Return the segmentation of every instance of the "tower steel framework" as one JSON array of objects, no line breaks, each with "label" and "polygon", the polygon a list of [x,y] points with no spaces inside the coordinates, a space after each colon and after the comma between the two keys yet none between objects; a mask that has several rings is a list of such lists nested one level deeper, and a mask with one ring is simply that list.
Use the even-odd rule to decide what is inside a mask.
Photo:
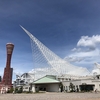
[{"label": "tower steel framework", "polygon": [[43,76],[48,75],[60,75],[64,74],[77,75],[85,75],[89,74],[89,71],[86,69],[88,68],[78,67],[71,64],[67,61],[66,61],[58,56],[48,48],[42,43],[34,36],[31,33],[21,26],[21,27],[27,34],[30,38],[32,50],[33,59],[34,65],[34,69],[33,69],[29,72],[34,73],[35,77],[35,79],[37,79]]}]

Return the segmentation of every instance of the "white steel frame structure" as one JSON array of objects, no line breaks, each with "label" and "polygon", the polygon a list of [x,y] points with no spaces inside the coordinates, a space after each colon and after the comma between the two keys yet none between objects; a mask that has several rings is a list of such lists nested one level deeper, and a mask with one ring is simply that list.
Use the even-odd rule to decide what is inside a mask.
[{"label": "white steel frame structure", "polygon": [[78,75],[88,75],[89,73],[89,72],[86,68],[80,67],[75,66],[66,61],[58,56],[48,48],[42,43],[34,36],[24,28],[21,25],[21,27],[27,34],[30,38],[31,42],[32,51],[34,66],[34,70],[33,68],[30,72],[35,74],[35,79],[37,79],[43,76],[48,75],[58,75],[58,76],[63,74]]}]

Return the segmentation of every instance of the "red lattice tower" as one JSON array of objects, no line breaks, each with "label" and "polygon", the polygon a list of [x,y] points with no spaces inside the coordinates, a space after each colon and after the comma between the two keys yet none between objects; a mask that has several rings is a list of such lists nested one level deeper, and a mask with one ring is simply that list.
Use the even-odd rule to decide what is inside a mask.
[{"label": "red lattice tower", "polygon": [[4,76],[3,77],[2,84],[8,86],[12,86],[12,78],[13,68],[11,68],[10,64],[11,66],[11,59],[14,46],[12,43],[7,43],[6,47],[7,51],[7,57],[6,66],[4,70]]}]

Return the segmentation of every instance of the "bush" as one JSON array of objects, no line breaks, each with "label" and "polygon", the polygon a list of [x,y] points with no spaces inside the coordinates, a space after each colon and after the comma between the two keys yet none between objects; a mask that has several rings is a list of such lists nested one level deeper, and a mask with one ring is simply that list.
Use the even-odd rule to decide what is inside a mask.
[{"label": "bush", "polygon": [[6,92],[8,93],[13,93],[14,89],[13,88],[9,88],[11,89]]},{"label": "bush", "polygon": [[75,87],[72,82],[71,84],[70,82],[70,86],[69,86],[71,90],[69,91],[71,92],[75,92]]},{"label": "bush", "polygon": [[23,88],[21,86],[20,88],[16,88],[15,91],[15,93],[22,93],[23,92]]}]

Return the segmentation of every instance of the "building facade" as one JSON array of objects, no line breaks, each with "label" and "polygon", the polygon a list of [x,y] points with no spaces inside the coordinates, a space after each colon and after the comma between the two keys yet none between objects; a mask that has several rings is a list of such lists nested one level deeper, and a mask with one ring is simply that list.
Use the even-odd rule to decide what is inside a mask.
[{"label": "building facade", "polygon": [[[72,90],[71,84],[72,86],[73,84],[73,92],[86,91],[96,91],[94,90],[100,91],[100,75],[96,75],[95,77],[93,76],[72,76],[70,77],[69,75],[57,76],[49,75],[45,75],[47,76],[42,77],[37,80],[34,81],[34,80],[30,82],[28,80],[29,78],[27,76],[25,80],[27,81],[22,81],[25,83],[23,84],[18,85],[18,84],[20,82],[16,81],[17,82],[19,82],[17,83],[16,83],[16,87],[23,86],[23,91],[28,91],[37,92],[41,91],[39,92],[43,91],[48,92],[63,92],[61,91],[67,92],[71,92]],[[31,78],[29,79],[31,80],[33,79]],[[25,74],[26,73],[22,74],[25,75]]]}]

